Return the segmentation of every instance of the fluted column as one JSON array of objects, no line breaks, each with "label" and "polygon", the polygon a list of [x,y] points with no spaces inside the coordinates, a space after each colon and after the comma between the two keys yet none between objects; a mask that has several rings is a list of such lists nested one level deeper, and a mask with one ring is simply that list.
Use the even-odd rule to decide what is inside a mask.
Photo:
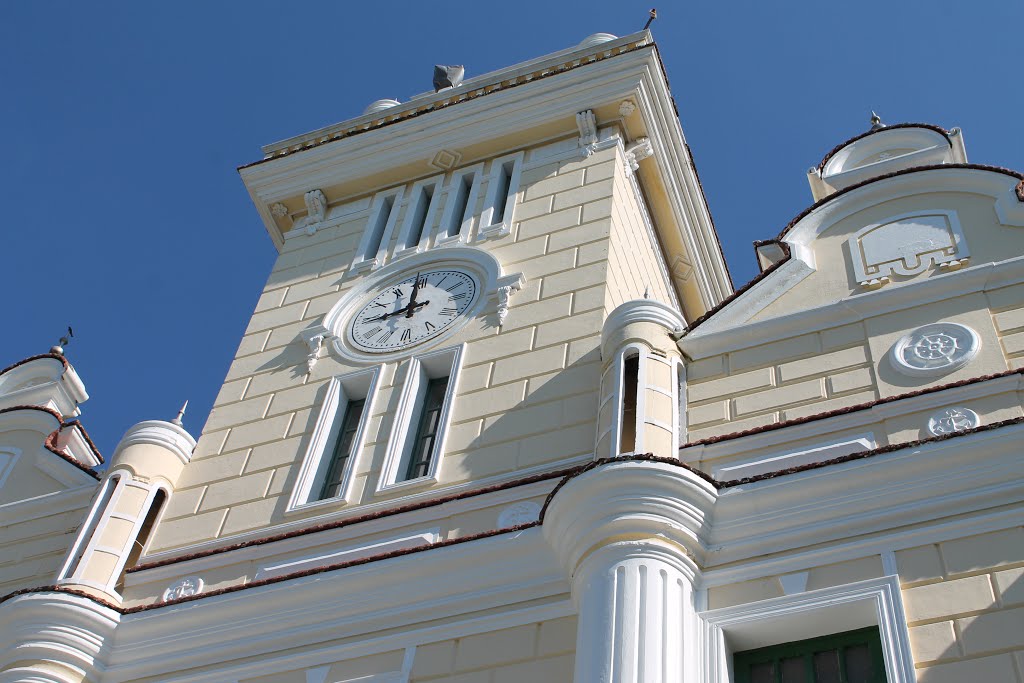
[{"label": "fluted column", "polygon": [[692,593],[696,569],[679,548],[655,539],[639,541],[617,542],[602,547],[584,558],[573,578],[572,593],[579,615],[576,658],[575,681],[630,683],[675,683],[687,680],[683,672],[695,662],[691,649],[696,627]]},{"label": "fluted column", "polygon": [[680,466],[658,462],[620,461],[598,467],[570,480],[555,494],[546,511],[542,529],[570,576],[573,601],[578,611],[577,653],[574,680],[578,683],[692,683],[698,679],[698,632],[693,595],[700,578],[698,563],[710,514],[718,495],[709,483]]}]

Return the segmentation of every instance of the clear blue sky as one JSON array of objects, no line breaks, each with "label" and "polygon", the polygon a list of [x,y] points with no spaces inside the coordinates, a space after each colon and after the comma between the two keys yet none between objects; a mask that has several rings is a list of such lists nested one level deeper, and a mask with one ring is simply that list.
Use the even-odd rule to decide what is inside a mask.
[{"label": "clear blue sky", "polygon": [[0,125],[4,147],[0,173],[0,284],[5,295],[0,325],[0,367],[48,349],[70,323],[77,334],[67,351],[93,398],[83,406],[83,422],[108,456],[126,428],[141,419],[171,418],[184,398],[192,401],[185,425],[198,436],[276,254],[235,170],[236,166],[259,158],[259,146],[357,115],[373,100],[428,91],[434,63],[465,63],[468,77],[571,46],[592,32],[626,34],[642,28],[652,2],[661,12],[653,27],[736,286],[756,274],[750,241],[772,236],[811,201],[804,174],[836,143],[866,129],[872,107],[889,123],[912,121],[963,127],[970,161],[1023,169],[1021,51],[1024,4],[1017,2],[669,2],[627,0],[580,2],[248,2],[5,2],[0,7]]}]

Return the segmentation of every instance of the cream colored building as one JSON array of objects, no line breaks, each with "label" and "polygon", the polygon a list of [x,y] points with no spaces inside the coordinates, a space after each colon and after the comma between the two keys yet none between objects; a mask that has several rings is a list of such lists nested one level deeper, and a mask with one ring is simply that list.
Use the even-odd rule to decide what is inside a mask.
[{"label": "cream colored building", "polygon": [[574,47],[402,102],[376,101],[359,117],[270,146],[240,173],[280,254],[199,440],[171,420],[132,426],[105,466],[75,418],[88,395],[59,349],[0,371],[0,682],[394,683],[887,681],[1024,683],[1024,410],[1024,175],[968,162],[961,132],[923,124],[881,125],[839,146],[808,174],[814,203],[774,239],[756,245],[762,273],[734,294],[653,40],[647,31],[620,38],[598,33]]}]

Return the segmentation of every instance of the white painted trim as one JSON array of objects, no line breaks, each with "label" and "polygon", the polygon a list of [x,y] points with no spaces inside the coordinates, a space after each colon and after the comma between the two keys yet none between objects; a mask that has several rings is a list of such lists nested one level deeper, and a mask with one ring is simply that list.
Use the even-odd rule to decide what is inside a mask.
[{"label": "white painted trim", "polygon": [[8,527],[28,521],[44,517],[61,514],[66,512],[88,508],[95,492],[101,483],[90,477],[88,483],[72,489],[65,489],[29,498],[23,500],[0,504],[0,527]]},{"label": "white painted trim", "polygon": [[[414,182],[408,194],[405,217],[397,237],[392,258],[396,259],[426,250],[428,248],[435,214],[441,203],[441,197],[444,186],[444,173]],[[415,245],[406,245],[413,226],[419,204],[424,200],[424,194],[428,186],[432,188],[430,197],[424,210],[423,224],[421,228],[420,238]]]},{"label": "white painted trim", "polygon": [[[386,257],[390,239],[400,210],[404,190],[404,186],[390,188],[376,193],[372,202],[366,226],[357,248],[352,265],[353,272],[364,272],[382,266]],[[368,253],[373,242],[379,234],[380,241],[373,255]],[[389,213],[384,215],[385,208]]]},{"label": "white painted trim", "polygon": [[748,649],[878,625],[888,683],[914,683],[916,679],[898,576],[878,578],[704,612],[698,615],[703,623],[703,679],[712,683],[729,683],[732,679],[730,641],[739,643],[739,648]]},{"label": "white painted trim", "polygon": [[[390,499],[365,504],[355,508],[340,508],[325,514],[300,519],[273,526],[180,547],[147,556],[147,561],[161,561],[193,553],[211,550],[227,545],[261,539],[273,535],[301,530],[316,525],[333,523],[394,508],[397,501]],[[455,515],[491,507],[506,505],[547,494],[559,479],[549,479],[522,486],[503,489],[423,508],[418,513],[418,522],[431,523]],[[128,575],[128,585],[172,580],[178,576],[199,573],[238,562],[264,558],[271,552],[265,544],[174,563]],[[591,453],[473,481],[412,493],[402,498],[401,505],[419,503],[485,488],[547,472],[581,465],[594,460]],[[325,543],[339,543],[364,534],[388,533],[408,526],[408,521],[400,515],[388,516],[360,523],[357,527],[347,526],[274,542],[272,554],[278,555]]]},{"label": "white painted trim", "polygon": [[722,481],[738,479],[828,460],[853,453],[872,449],[878,446],[873,431],[837,437],[831,432],[823,432],[820,440],[804,446],[796,450],[787,447],[781,451],[768,451],[722,463],[705,463],[711,465],[711,476]]},{"label": "white painted trim", "polygon": [[[79,530],[57,575],[58,582],[75,580],[80,574],[80,570],[92,550],[101,531],[100,524],[105,513],[116,504],[124,480],[130,477],[129,472],[119,470],[110,473],[103,481],[97,491],[88,515]],[[80,553],[81,559],[76,562],[79,551],[84,546]],[[74,572],[70,573],[72,568],[74,564]]]},{"label": "white painted trim", "polygon": [[197,441],[181,426],[163,420],[146,420],[133,425],[123,436],[111,458],[111,463],[116,463],[121,452],[128,447],[139,444],[145,444],[156,445],[174,454],[183,465],[188,465]]},{"label": "white painted trim", "polygon": [[[384,366],[378,365],[364,370],[332,377],[328,382],[319,414],[304,455],[297,479],[284,514],[308,511],[317,506],[348,504],[353,474],[356,470],[365,444],[366,427],[372,417],[379,382]],[[323,499],[315,498],[317,487],[321,487],[333,454],[333,444],[337,440],[343,411],[347,404],[359,400],[365,401],[362,415],[352,442],[352,449],[345,468],[340,494],[333,498]]]},{"label": "white painted trim", "polygon": [[261,564],[253,580],[259,580],[281,576],[314,568],[337,564],[379,554],[400,550],[426,546],[441,541],[440,526],[412,535],[405,535],[368,544],[362,544],[333,552],[323,552],[323,550],[298,558]]},{"label": "white painted trim", "polygon": [[[479,240],[504,237],[510,234],[514,219],[514,210],[516,206],[525,153],[524,151],[518,151],[512,154],[496,158],[491,161],[485,203],[478,234]],[[498,197],[500,175],[507,172],[509,177],[508,189],[504,197]],[[494,216],[500,203],[503,207],[502,221],[494,223]],[[505,168],[508,164],[512,164],[511,171]]]},{"label": "white painted trim", "polygon": [[[468,241],[476,215],[475,211],[477,199],[482,179],[484,163],[480,162],[451,172],[445,192],[444,208],[441,220],[435,233],[433,243],[434,247],[459,245]],[[458,230],[457,234],[451,234],[451,229],[455,224],[456,200],[462,190],[467,177],[471,178],[467,193],[464,211],[458,222]]]},{"label": "white painted trim", "polygon": [[672,454],[678,454],[680,446],[687,441],[688,435],[686,392],[686,366],[681,358],[675,357],[670,364],[671,378],[673,385],[673,394],[672,399],[673,403]]},{"label": "white painted trim", "polygon": [[[626,173],[636,201],[640,209],[640,214],[645,230],[648,242],[654,252],[659,272],[662,276],[667,286],[666,288],[670,299],[667,303],[677,311],[681,311],[682,307],[677,294],[675,283],[669,272],[660,241],[656,234],[653,221],[650,215],[646,199],[636,173],[630,172]],[[622,153],[624,158],[625,152],[624,141],[618,136],[618,144],[622,146]]]},{"label": "white painted trim", "polygon": [[[440,472],[453,402],[457,389],[465,347],[465,343],[457,346],[416,355],[410,358],[406,365],[405,383],[395,413],[383,468],[375,490],[377,495],[421,485],[436,484],[440,479]],[[422,397],[428,380],[445,376],[449,378],[432,451],[428,473],[424,476],[413,479],[399,481],[398,477],[410,456],[411,438],[420,414]]]},{"label": "white painted trim", "polygon": [[75,465],[45,449],[34,452],[32,459],[32,465],[38,470],[49,476],[64,486],[69,488],[84,485],[88,480],[95,483],[96,479]]},{"label": "white painted trim", "polygon": [[898,286],[857,294],[811,309],[768,319],[744,323],[729,327],[711,325],[712,321],[732,308],[735,302],[696,329],[679,340],[678,346],[685,355],[694,360],[818,331],[849,322],[920,307],[929,304],[977,292],[987,291],[1024,282],[1024,257],[1015,257],[999,262],[978,264],[950,272],[935,274],[924,280],[917,280]]}]

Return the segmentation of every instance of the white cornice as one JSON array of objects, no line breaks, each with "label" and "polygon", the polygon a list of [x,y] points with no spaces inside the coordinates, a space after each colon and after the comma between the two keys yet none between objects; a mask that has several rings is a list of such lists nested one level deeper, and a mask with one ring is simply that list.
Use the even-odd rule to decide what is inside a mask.
[{"label": "white cornice", "polygon": [[[871,317],[914,308],[958,296],[999,288],[1024,281],[1024,256],[1003,261],[976,265],[952,272],[935,274],[928,278],[899,286],[857,294],[819,307],[761,321],[739,323],[740,318],[730,318],[737,326],[722,328],[701,325],[678,342],[679,349],[693,360],[813,332]],[[743,296],[726,308],[743,305]]]},{"label": "white cornice", "polygon": [[606,343],[609,335],[621,330],[626,326],[635,323],[651,323],[665,328],[668,333],[677,335],[682,334],[687,324],[681,313],[668,305],[652,299],[638,299],[625,302],[614,309],[607,317],[602,328],[602,344]]},{"label": "white cornice", "polygon": [[87,507],[98,483],[90,477],[90,483],[73,489],[68,489],[46,494],[23,500],[0,505],[0,527],[5,527],[47,516],[55,515],[73,510],[83,509]]},{"label": "white cornice", "polygon": [[140,444],[149,444],[159,446],[171,452],[186,466],[189,462],[196,443],[195,439],[182,427],[169,422],[157,420],[150,420],[138,423],[130,428],[121,439],[111,459],[111,464],[116,463],[121,452],[129,446]]}]

